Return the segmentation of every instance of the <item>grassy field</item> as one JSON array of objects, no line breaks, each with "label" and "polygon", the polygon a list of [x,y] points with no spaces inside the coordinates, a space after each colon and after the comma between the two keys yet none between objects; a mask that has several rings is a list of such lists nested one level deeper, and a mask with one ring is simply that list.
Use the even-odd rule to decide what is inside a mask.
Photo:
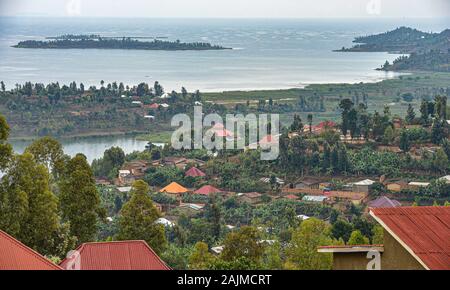
[{"label": "grassy field", "polygon": [[[203,98],[208,102],[212,102],[232,107],[238,104],[245,104],[248,100],[251,106],[256,106],[259,100],[267,100],[271,97],[275,102],[284,103],[297,103],[299,96],[309,97],[313,96],[318,97],[325,97],[325,102],[326,112],[320,113],[314,113],[315,123],[324,120],[338,120],[340,117],[337,107],[341,98],[351,98],[356,94],[367,94],[369,112],[375,111],[382,112],[385,106],[389,106],[392,114],[400,116],[405,116],[408,105],[411,103],[418,113],[421,100],[418,93],[428,90],[430,95],[437,92],[442,88],[446,88],[450,87],[450,73],[441,73],[415,72],[408,75],[375,83],[341,84],[318,84],[310,85],[302,89],[239,91],[229,91],[217,93],[203,93]],[[412,93],[417,97],[410,103],[403,101],[400,96],[405,93]],[[295,112],[283,114],[281,117],[282,123],[289,124]],[[309,113],[299,113],[304,121]]]},{"label": "grassy field", "polygon": [[137,140],[146,141],[154,143],[169,143],[172,135],[173,131],[161,131],[163,132],[158,132],[146,134],[142,134],[137,136],[136,138]]}]

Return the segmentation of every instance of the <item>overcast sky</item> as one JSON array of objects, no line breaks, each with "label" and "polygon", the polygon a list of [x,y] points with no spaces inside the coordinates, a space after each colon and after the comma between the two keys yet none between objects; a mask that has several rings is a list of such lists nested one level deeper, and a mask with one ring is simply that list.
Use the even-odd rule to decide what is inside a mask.
[{"label": "overcast sky", "polygon": [[0,0],[0,15],[17,16],[27,15],[50,16],[115,17],[202,17],[225,18],[233,17],[238,18],[252,17],[275,18],[304,18],[308,17],[321,18],[377,17],[450,17],[450,0]]}]

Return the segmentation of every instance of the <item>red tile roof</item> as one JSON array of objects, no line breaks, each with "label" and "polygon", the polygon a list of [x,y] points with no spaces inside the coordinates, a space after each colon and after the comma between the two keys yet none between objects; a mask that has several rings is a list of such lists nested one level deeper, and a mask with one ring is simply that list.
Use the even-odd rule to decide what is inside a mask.
[{"label": "red tile roof", "polygon": [[292,200],[298,200],[299,197],[295,195],[290,194],[290,195],[285,196],[285,198]]},{"label": "red tile roof", "polygon": [[[81,270],[171,270],[157,255],[148,245],[145,241],[118,241],[116,242],[84,243],[76,251],[79,255],[79,263],[77,268]],[[74,261],[77,259],[75,255],[61,262],[60,266],[66,269],[72,269],[74,266]]]},{"label": "red tile roof", "polygon": [[436,270],[450,270],[450,207],[398,207],[396,208],[380,208],[372,209],[370,213],[403,247],[427,269]]},{"label": "red tile roof", "polygon": [[195,177],[205,177],[206,175],[206,174],[197,168],[195,167],[190,168],[188,171],[187,170],[185,174],[186,176]]},{"label": "red tile roof", "polygon": [[222,193],[223,191],[214,187],[209,185],[206,185],[202,187],[201,188],[194,192],[194,194],[207,195],[214,193]]},{"label": "red tile roof", "polygon": [[61,270],[61,268],[50,261],[35,251],[28,247],[23,244],[11,236],[0,230],[0,270]]}]

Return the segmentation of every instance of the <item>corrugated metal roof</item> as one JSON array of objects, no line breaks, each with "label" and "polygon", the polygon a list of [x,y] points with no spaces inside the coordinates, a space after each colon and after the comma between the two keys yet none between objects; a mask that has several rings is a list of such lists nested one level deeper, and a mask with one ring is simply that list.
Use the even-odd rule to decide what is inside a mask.
[{"label": "corrugated metal roof", "polygon": [[28,247],[23,244],[11,236],[0,230],[0,270],[61,270],[61,268],[50,261],[35,251]]},{"label": "corrugated metal roof", "polygon": [[75,255],[61,262],[60,266],[66,269],[71,269],[73,268],[81,270],[171,270],[157,255],[148,245],[145,241],[119,241],[115,242],[87,243],[81,245],[76,251],[78,257]]},{"label": "corrugated metal roof", "polygon": [[209,185],[205,185],[193,193],[196,194],[203,195],[207,195],[215,193],[222,193],[223,191],[214,187]]},{"label": "corrugated metal roof", "polygon": [[371,214],[389,231],[393,233],[395,238],[400,239],[399,242],[403,243],[406,249],[413,252],[411,254],[428,268],[434,270],[450,270],[450,207],[399,207],[397,208],[377,208],[371,210]]}]

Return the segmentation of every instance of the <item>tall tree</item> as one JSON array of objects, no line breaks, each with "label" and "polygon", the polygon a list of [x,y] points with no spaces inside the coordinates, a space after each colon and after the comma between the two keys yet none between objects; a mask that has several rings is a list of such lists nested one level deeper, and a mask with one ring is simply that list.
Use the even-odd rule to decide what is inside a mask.
[{"label": "tall tree", "polygon": [[84,155],[78,154],[67,162],[59,185],[60,191],[60,204],[63,220],[70,222],[70,226],[71,234],[77,237],[79,243],[89,242],[95,240],[98,232],[97,223],[105,217],[105,210],[101,208],[99,195],[95,183],[92,171]]},{"label": "tall tree", "polygon": [[320,246],[324,246],[331,245],[333,242],[330,236],[330,226],[324,222],[314,218],[301,222],[301,226],[294,230],[290,243],[286,251],[286,255],[287,261],[285,267],[289,269],[304,270],[324,270],[331,269],[332,263],[332,255],[328,254],[318,253],[316,249]]},{"label": "tall tree", "polygon": [[25,151],[32,154],[37,162],[46,166],[49,171],[53,170],[56,176],[62,172],[64,168],[65,162],[67,158],[64,154],[62,146],[58,141],[50,137],[44,137],[37,140],[27,147]]},{"label": "tall tree", "polygon": [[357,230],[352,232],[347,244],[350,245],[368,245],[369,243],[369,239],[362,234],[359,230]]},{"label": "tall tree", "polygon": [[163,252],[167,242],[165,236],[163,225],[154,223],[161,215],[153,204],[152,200],[148,194],[150,189],[146,182],[139,180],[134,183],[131,193],[131,198],[123,207],[120,213],[119,226],[119,232],[117,236],[117,240],[145,240],[158,254]]},{"label": "tall tree", "polygon": [[225,261],[231,262],[240,258],[245,258],[255,264],[260,264],[264,251],[264,245],[259,242],[261,236],[259,230],[253,227],[245,226],[238,231],[230,233],[226,237],[224,243],[224,249],[222,253],[221,258]]},{"label": "tall tree", "polygon": [[208,245],[203,242],[199,242],[195,244],[194,249],[192,253],[189,258],[189,269],[194,270],[207,270],[209,267],[213,262],[215,258],[209,251]]},{"label": "tall tree", "polygon": [[45,255],[62,255],[58,250],[58,245],[55,244],[55,238],[60,234],[60,220],[58,214],[58,198],[51,192],[49,182],[49,175],[45,166],[36,162],[30,153],[25,153],[22,155],[18,155],[14,157],[2,180],[0,192],[0,227],[20,240],[27,245]]},{"label": "tall tree", "polygon": [[312,132],[313,116],[312,114],[308,114],[307,119],[308,119],[309,129],[310,135]]},{"label": "tall tree", "polygon": [[0,116],[0,170],[4,169],[7,165],[12,155],[12,149],[11,145],[6,143],[7,140],[9,136],[9,131],[10,129],[8,123],[7,123],[5,118],[1,115]]},{"label": "tall tree", "polygon": [[410,103],[408,106],[407,113],[407,114],[405,118],[405,119],[407,123],[408,124],[412,124],[414,122],[416,115],[415,117],[415,112],[413,107]]}]

